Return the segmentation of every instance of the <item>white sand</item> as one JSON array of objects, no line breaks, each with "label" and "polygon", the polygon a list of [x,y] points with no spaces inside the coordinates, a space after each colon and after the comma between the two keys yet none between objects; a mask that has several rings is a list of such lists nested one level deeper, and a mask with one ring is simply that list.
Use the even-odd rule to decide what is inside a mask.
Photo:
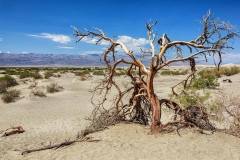
[{"label": "white sand", "polygon": [[[186,129],[180,130],[181,137],[175,132],[169,134],[149,135],[149,126],[143,126],[135,124],[119,124],[103,131],[89,135],[100,142],[90,142],[76,143],[73,145],[55,150],[48,150],[22,155],[20,151],[42,147],[42,143],[47,146],[50,142],[56,144],[68,140],[74,140],[76,136],[88,123],[85,119],[91,112],[93,108],[90,102],[91,93],[89,91],[92,82],[99,78],[96,76],[90,81],[80,81],[78,77],[68,73],[59,78],[51,78],[51,80],[64,87],[64,91],[57,93],[49,94],[44,98],[35,97],[31,98],[29,96],[31,89],[28,88],[32,82],[27,81],[27,85],[22,83],[14,88],[22,90],[22,97],[17,102],[9,104],[0,103],[0,131],[11,126],[21,126],[27,131],[21,134],[13,135],[6,137],[0,137],[0,159],[7,160],[15,160],[22,159],[26,160],[39,159],[49,160],[82,159],[139,159],[227,159],[240,160],[240,139],[232,136],[220,133],[208,134],[201,134],[196,130],[188,130]],[[155,80],[156,89],[158,87],[157,95],[166,99],[171,90],[170,85],[171,87],[186,76],[161,76]],[[240,93],[240,74],[229,77],[234,83],[221,83],[221,86],[226,88],[226,90]],[[47,86],[50,82],[47,80],[37,80],[39,89],[45,91]],[[117,80],[126,81],[123,77],[118,77]],[[221,81],[226,77],[218,79]],[[167,116],[162,119],[166,120]]]}]

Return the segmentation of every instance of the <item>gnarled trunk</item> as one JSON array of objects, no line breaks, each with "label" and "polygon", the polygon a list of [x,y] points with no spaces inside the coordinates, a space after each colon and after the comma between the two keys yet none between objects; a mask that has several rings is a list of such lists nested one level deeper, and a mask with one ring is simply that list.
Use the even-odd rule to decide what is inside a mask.
[{"label": "gnarled trunk", "polygon": [[148,96],[150,103],[150,104],[152,108],[152,116],[151,129],[151,133],[157,133],[161,132],[162,128],[161,117],[161,106],[158,98],[155,94],[154,92],[153,79],[155,75],[155,72],[151,72],[149,76],[148,74],[147,83],[147,88]]}]

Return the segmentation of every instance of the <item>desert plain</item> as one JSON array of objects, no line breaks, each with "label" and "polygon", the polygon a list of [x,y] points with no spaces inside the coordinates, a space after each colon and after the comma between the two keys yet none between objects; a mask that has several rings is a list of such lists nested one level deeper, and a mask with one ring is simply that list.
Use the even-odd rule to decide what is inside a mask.
[{"label": "desert plain", "polygon": [[[240,160],[240,139],[231,135],[217,132],[213,133],[209,132],[200,133],[197,129],[180,129],[181,137],[176,131],[165,134],[149,134],[150,130],[150,126],[131,123],[121,123],[109,127],[104,130],[88,135],[98,142],[81,142],[68,146],[56,149],[45,150],[22,155],[23,151],[30,149],[40,148],[48,145],[76,139],[76,136],[90,123],[86,119],[91,113],[94,108],[91,103],[91,92],[88,91],[93,87],[95,82],[102,78],[99,76],[93,76],[90,80],[81,81],[79,76],[77,76],[72,73],[65,73],[58,77],[51,77],[48,79],[42,79],[36,80],[38,90],[46,91],[46,86],[53,82],[57,83],[64,88],[62,91],[57,93],[49,94],[45,97],[36,97],[30,96],[31,90],[29,87],[33,82],[32,78],[20,79],[16,77],[17,81],[19,85],[14,86],[15,89],[21,90],[21,95],[15,102],[6,104],[0,101],[0,130],[6,129],[12,126],[22,126],[26,132],[5,137],[0,137],[0,160],[76,160],[81,159],[85,160],[92,159],[113,160],[111,159],[138,160],[177,159],[211,159],[222,160],[227,159],[236,160]],[[177,76],[158,76],[155,80],[155,88],[159,88],[159,92],[155,93],[162,98],[168,98],[172,86],[186,77],[184,74]],[[223,89],[227,92],[240,95],[240,74],[229,77],[233,83],[224,83],[221,81],[227,77],[221,77],[217,80],[220,84],[219,89]],[[130,82],[123,76],[115,77],[115,81],[119,81],[127,83]],[[162,118],[164,124],[171,118],[170,115],[163,113]],[[185,68],[178,65],[176,68]],[[116,94],[116,91],[112,91],[111,94]],[[213,90],[212,94],[219,91]],[[208,66],[200,66],[201,69]]]}]

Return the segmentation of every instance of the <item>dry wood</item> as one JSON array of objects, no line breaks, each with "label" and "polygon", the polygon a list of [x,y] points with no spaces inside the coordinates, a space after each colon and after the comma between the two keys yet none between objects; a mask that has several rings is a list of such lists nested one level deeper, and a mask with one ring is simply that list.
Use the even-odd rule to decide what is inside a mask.
[{"label": "dry wood", "polygon": [[[12,135],[22,133],[26,131],[20,126],[14,127],[13,126],[5,130],[1,130],[0,133],[1,135],[4,131],[5,133],[1,136],[3,137]],[[11,130],[13,131],[5,132],[9,130]]]},{"label": "dry wood", "polygon": [[50,149],[56,149],[67,146],[71,145],[77,142],[97,142],[100,140],[75,140],[73,141],[66,141],[59,144],[46,146],[41,148],[34,149],[28,150],[22,152],[22,155],[27,154],[33,152],[45,150]]},{"label": "dry wood", "polygon": [[[195,67],[196,65],[195,60],[197,56],[203,58],[201,59],[207,62],[208,57],[213,57],[214,62],[218,69],[222,61],[222,54],[224,53],[224,49],[232,49],[229,42],[235,38],[239,38],[239,33],[235,27],[228,22],[223,21],[218,18],[213,19],[209,10],[201,22],[203,26],[202,32],[196,39],[189,41],[172,41],[168,35],[164,33],[161,37],[157,39],[157,33],[153,31],[158,21],[152,23],[150,21],[146,23],[147,35],[149,40],[150,48],[141,49],[143,56],[150,55],[150,62],[148,68],[143,64],[141,60],[136,57],[122,42],[116,41],[112,38],[107,37],[101,29],[97,28],[93,31],[86,30],[82,33],[75,27],[73,27],[75,36],[80,38],[77,42],[81,41],[85,37],[91,37],[97,44],[102,41],[106,41],[110,44],[106,51],[103,54],[103,60],[108,70],[105,74],[103,79],[99,83],[92,91],[94,96],[92,97],[102,95],[100,100],[91,102],[97,107],[93,114],[96,118],[96,111],[103,107],[108,98],[111,89],[114,88],[118,91],[118,94],[113,101],[115,106],[115,116],[130,120],[136,120],[140,123],[146,124],[151,123],[151,131],[154,133],[158,133],[162,131],[164,125],[161,121],[161,116],[162,112],[161,103],[155,92],[155,88],[153,83],[156,75],[163,68],[173,63],[180,62],[188,62],[191,70],[191,73],[182,81],[172,87],[172,91],[175,96],[179,95],[174,90],[175,87],[179,85],[183,85],[183,91],[187,89],[187,85],[195,73]],[[119,85],[119,83],[114,80],[114,76],[117,67],[122,64],[126,65],[129,67],[126,73],[126,77],[131,79],[128,81],[134,86],[132,86],[123,91]],[[124,59],[123,58],[117,59],[116,55],[119,48],[115,48],[119,46],[128,58]],[[176,56],[173,58],[167,58],[167,51],[172,49],[175,51]],[[132,95],[128,103],[124,103],[123,99],[129,93]],[[183,50],[189,50],[189,56],[183,56]],[[215,56],[218,56],[219,62],[215,61]],[[138,71],[135,75],[131,72]]]}]

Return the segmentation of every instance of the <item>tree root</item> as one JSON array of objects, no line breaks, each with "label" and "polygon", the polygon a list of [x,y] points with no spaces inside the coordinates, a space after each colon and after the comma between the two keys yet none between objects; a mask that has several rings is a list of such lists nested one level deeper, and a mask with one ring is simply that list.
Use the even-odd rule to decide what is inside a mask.
[{"label": "tree root", "polygon": [[78,140],[68,141],[63,142],[59,144],[46,146],[41,148],[36,149],[28,150],[22,152],[22,155],[27,154],[33,152],[45,150],[50,149],[57,149],[62,147],[71,145],[77,142],[97,142],[101,140],[99,140],[83,139],[82,140]]},{"label": "tree root", "polygon": [[[20,126],[14,127],[13,126],[5,130],[1,130],[0,133],[0,134],[4,132],[5,132],[2,136],[3,137],[9,136],[12,135],[22,133],[26,131]],[[12,131],[6,132],[7,131],[9,130],[12,129]]]}]

